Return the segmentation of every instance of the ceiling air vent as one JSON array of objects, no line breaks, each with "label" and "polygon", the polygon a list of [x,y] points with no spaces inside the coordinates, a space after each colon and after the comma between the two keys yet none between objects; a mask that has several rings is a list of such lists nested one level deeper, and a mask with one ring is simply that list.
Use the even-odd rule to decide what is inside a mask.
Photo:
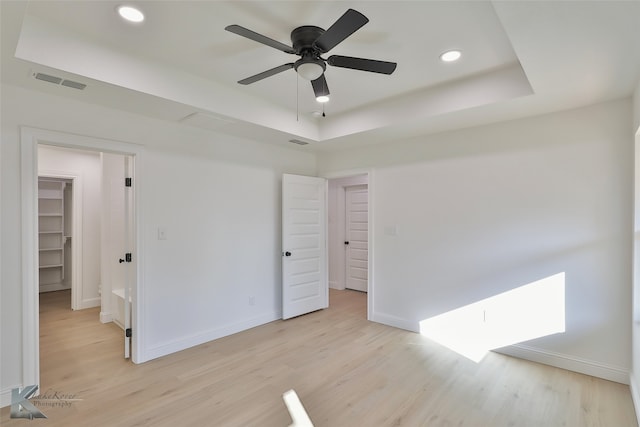
[{"label": "ceiling air vent", "polygon": [[64,86],[80,90],[84,90],[86,88],[86,84],[81,83],[70,80],[63,80],[61,84],[63,86]]},{"label": "ceiling air vent", "polygon": [[34,78],[39,80],[76,89],[80,90],[84,90],[87,85],[85,84],[70,80],[65,79],[55,76],[50,75],[43,73],[36,72],[32,74]]},{"label": "ceiling air vent", "polygon": [[310,143],[296,139],[292,139],[288,141],[290,142],[299,145],[307,145]]},{"label": "ceiling air vent", "polygon": [[34,77],[39,80],[40,80],[56,84],[60,84],[61,83],[63,79],[58,77],[53,76],[42,73],[36,73]]}]

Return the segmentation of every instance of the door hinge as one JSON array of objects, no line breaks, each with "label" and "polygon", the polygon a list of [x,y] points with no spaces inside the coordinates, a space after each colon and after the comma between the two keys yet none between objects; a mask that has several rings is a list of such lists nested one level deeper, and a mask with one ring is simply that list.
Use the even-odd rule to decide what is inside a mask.
[{"label": "door hinge", "polygon": [[132,330],[131,328],[127,328],[125,331],[125,336],[128,338],[132,337]]},{"label": "door hinge", "polygon": [[130,253],[126,253],[125,256],[125,261],[130,263],[131,261],[132,263],[132,254]]},{"label": "door hinge", "polygon": [[132,187],[132,178],[128,177],[126,178],[125,179],[125,187]]}]

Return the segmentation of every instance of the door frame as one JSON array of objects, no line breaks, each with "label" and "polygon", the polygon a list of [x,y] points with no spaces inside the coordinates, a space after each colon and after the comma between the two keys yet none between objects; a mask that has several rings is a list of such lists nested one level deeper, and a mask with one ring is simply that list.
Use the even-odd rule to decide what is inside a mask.
[{"label": "door frame", "polygon": [[132,337],[133,363],[140,363],[145,360],[142,350],[144,341],[142,320],[144,316],[141,303],[144,299],[141,262],[143,250],[141,243],[141,234],[138,226],[141,215],[140,178],[144,147],[138,144],[28,127],[20,127],[21,168],[22,256],[22,314],[23,326],[22,337],[23,343],[22,347],[23,353],[22,385],[40,385],[39,306],[38,271],[38,199],[38,152],[37,148],[39,144],[89,151],[108,152],[132,156],[136,164],[137,175],[133,181],[138,190],[134,194],[134,241],[138,253],[134,256],[135,282],[132,288],[132,296],[133,328],[135,332]]},{"label": "door frame", "polygon": [[71,260],[71,306],[72,310],[77,310],[82,309],[83,296],[81,283],[82,283],[81,277],[82,271],[81,267],[83,258],[82,253],[82,205],[83,201],[82,196],[82,177],[80,173],[68,171],[64,172],[60,172],[52,170],[43,170],[38,172],[38,177],[48,178],[65,179],[72,181],[72,230],[71,235],[72,239]]},{"label": "door frame", "polygon": [[[367,320],[374,321],[375,293],[374,260],[374,252],[375,244],[373,231],[374,227],[374,193],[374,173],[373,169],[355,169],[350,170],[326,173],[318,175],[329,180],[350,177],[360,175],[367,175],[368,197],[368,264],[367,311]],[[326,218],[328,223],[329,208],[327,209]]]}]

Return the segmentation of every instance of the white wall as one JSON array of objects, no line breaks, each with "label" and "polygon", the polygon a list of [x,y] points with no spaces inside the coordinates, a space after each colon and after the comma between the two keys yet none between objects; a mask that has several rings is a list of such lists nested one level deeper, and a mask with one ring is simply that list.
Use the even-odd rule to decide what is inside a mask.
[{"label": "white wall", "polygon": [[[1,102],[2,216],[2,331],[0,389],[5,397],[11,387],[21,384],[22,341],[21,336],[21,222],[19,125],[144,144],[143,159],[136,172],[141,194],[140,219],[143,251],[140,255],[144,285],[144,336],[142,361],[279,318],[281,314],[281,257],[280,190],[282,173],[316,175],[315,155],[300,150],[276,147],[101,107],[3,85]],[[158,226],[167,227],[167,240],[157,241]],[[255,305],[249,306],[249,296],[254,296]]]},{"label": "white wall", "polygon": [[566,272],[566,333],[526,342],[527,349],[519,348],[520,355],[627,383],[631,350],[631,239],[628,232],[632,220],[633,142],[631,135],[631,101],[627,99],[564,112],[424,137],[413,141],[323,154],[319,157],[320,173],[373,167],[370,190],[373,202],[374,293],[373,320],[417,331],[419,321],[560,272]]},{"label": "white wall", "polygon": [[633,282],[633,295],[632,334],[633,338],[632,343],[632,370],[630,382],[633,399],[640,424],[640,80],[639,80],[634,93],[633,100],[633,130],[635,134],[635,178],[634,197],[635,203],[634,220],[634,254],[633,269],[634,273]]},{"label": "white wall", "polygon": [[634,132],[640,128],[640,79],[636,86],[633,96],[633,121],[634,125],[633,126]]},{"label": "white wall", "polygon": [[[43,145],[39,145],[38,150],[38,175],[49,175],[76,176],[80,178],[82,183],[82,237],[81,248],[82,252],[81,285],[78,289],[80,293],[80,309],[99,306],[100,302],[99,290],[100,284],[100,247],[101,167],[100,154],[95,152],[64,149]],[[75,239],[78,236],[71,236],[72,250],[80,247]],[[71,276],[71,271],[66,271],[65,277]]]},{"label": "white wall", "polygon": [[329,286],[335,289],[344,290],[346,286],[345,279],[345,253],[346,249],[344,244],[345,238],[345,187],[366,184],[368,183],[368,178],[366,174],[340,178],[336,178],[328,180],[328,222]]}]

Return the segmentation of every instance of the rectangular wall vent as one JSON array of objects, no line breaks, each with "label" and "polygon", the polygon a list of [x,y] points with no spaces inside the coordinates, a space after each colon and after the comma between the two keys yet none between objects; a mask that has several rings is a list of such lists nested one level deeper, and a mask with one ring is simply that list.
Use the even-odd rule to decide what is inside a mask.
[{"label": "rectangular wall vent", "polygon": [[288,141],[290,142],[299,145],[307,145],[310,143],[296,139],[292,139]]},{"label": "rectangular wall vent", "polygon": [[32,73],[31,75],[36,79],[43,81],[76,89],[80,90],[84,90],[87,85],[85,84],[70,80],[65,79],[47,74],[38,72]]}]

